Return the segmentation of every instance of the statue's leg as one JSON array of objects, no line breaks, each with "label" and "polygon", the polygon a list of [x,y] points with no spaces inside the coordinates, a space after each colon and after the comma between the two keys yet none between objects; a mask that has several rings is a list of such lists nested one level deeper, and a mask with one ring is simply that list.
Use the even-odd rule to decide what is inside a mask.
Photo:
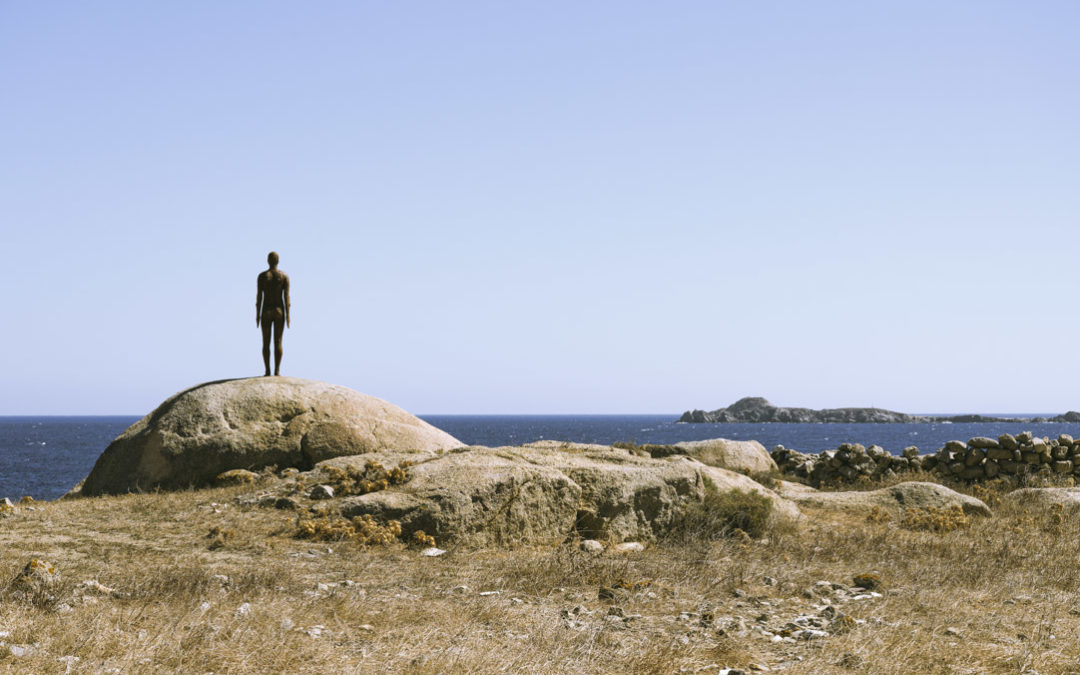
[{"label": "statue's leg", "polygon": [[282,342],[284,326],[284,317],[279,314],[273,321],[274,345],[275,364],[274,375],[280,375],[280,368],[283,352]]},{"label": "statue's leg", "polygon": [[271,375],[270,364],[270,350],[271,322],[265,314],[261,320],[262,338],[262,353],[265,369],[264,377]]}]

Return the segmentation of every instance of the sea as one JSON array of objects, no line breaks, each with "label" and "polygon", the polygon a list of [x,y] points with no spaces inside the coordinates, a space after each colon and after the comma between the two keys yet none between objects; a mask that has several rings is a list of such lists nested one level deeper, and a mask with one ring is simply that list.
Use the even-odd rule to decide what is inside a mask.
[{"label": "sea", "polygon": [[[606,444],[625,441],[640,444],[665,444],[713,438],[760,441],[768,450],[779,444],[803,452],[819,452],[846,443],[877,444],[896,455],[907,446],[918,446],[923,453],[936,451],[947,441],[1030,431],[1039,436],[1080,435],[1080,423],[1019,424],[1015,423],[855,424],[689,424],[676,422],[680,414],[656,414],[648,415],[420,415],[423,419],[467,444],[491,446],[518,445],[539,440],[552,440]],[[15,500],[25,495],[44,501],[60,497],[89,473],[99,455],[115,437],[140,418],[132,416],[83,417],[43,416],[0,416],[0,496]],[[1016,414],[1009,417],[1052,416],[1044,414]]]}]

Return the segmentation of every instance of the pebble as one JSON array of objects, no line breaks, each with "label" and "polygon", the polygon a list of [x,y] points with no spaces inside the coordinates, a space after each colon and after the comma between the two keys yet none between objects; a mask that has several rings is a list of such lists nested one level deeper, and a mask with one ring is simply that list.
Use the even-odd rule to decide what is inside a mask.
[{"label": "pebble", "polygon": [[496,590],[489,591],[484,591],[477,594],[481,597],[487,597],[500,595],[502,591]]},{"label": "pebble", "polygon": [[580,542],[579,547],[582,551],[593,553],[599,553],[603,552],[604,548],[603,544],[597,540],[587,539]]},{"label": "pebble", "polygon": [[946,636],[956,637],[960,637],[962,634],[960,630],[954,627],[949,626],[945,628],[943,632]]},{"label": "pebble", "polygon": [[332,499],[334,496],[334,490],[332,486],[324,484],[319,484],[314,486],[313,486],[309,492],[308,497],[313,500],[321,500]]},{"label": "pebble", "polygon": [[644,544],[637,542],[625,542],[614,545],[613,549],[615,552],[622,553],[640,552],[645,550]]},{"label": "pebble", "polygon": [[435,547],[429,547],[421,551],[420,555],[424,557],[437,557],[442,555],[446,553],[446,551],[442,549]]}]

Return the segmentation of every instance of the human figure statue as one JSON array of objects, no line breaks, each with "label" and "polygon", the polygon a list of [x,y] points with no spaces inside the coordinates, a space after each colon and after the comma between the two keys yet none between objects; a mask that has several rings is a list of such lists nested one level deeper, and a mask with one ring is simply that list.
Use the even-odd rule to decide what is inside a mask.
[{"label": "human figure statue", "polygon": [[289,278],[285,273],[277,269],[279,255],[273,251],[268,254],[267,261],[270,267],[259,274],[257,280],[256,325],[262,327],[262,354],[265,367],[264,376],[270,376],[270,345],[271,329],[273,330],[274,350],[274,375],[280,375],[280,365],[282,357],[282,336],[284,328],[289,325],[290,313]]}]

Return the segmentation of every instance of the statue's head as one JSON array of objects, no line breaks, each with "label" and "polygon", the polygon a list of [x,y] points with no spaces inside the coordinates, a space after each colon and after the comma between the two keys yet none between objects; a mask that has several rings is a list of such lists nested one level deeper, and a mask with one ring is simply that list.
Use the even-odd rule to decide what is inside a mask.
[{"label": "statue's head", "polygon": [[277,253],[273,251],[268,254],[267,260],[268,264],[272,267],[276,267],[279,262],[279,257]]}]

